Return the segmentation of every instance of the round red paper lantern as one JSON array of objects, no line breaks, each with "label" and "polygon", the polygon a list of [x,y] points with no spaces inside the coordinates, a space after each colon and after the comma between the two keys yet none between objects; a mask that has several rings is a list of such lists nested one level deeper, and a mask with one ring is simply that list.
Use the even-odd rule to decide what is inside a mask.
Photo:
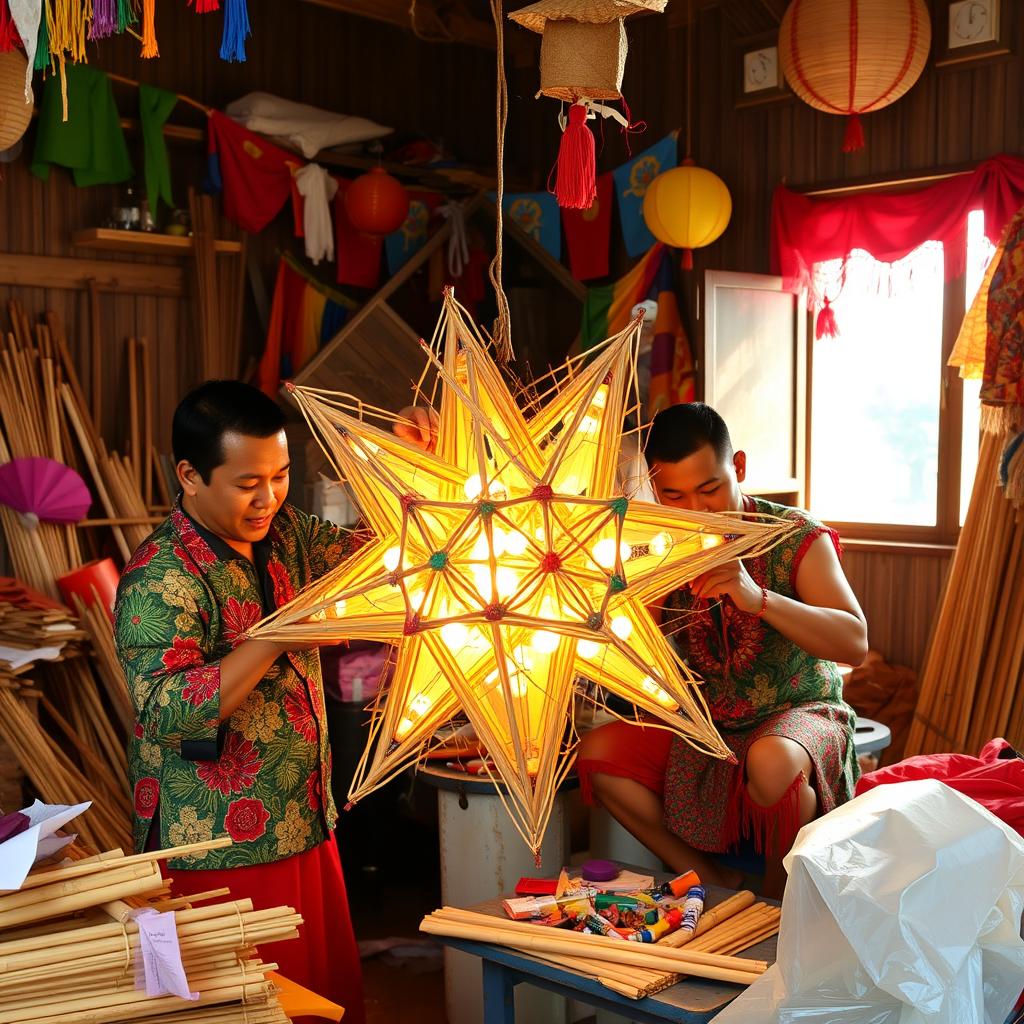
[{"label": "round red paper lantern", "polygon": [[407,190],[393,177],[382,168],[377,167],[353,181],[345,194],[345,209],[351,223],[357,230],[370,235],[387,235],[399,229],[407,217],[410,202]]},{"label": "round red paper lantern", "polygon": [[842,150],[847,153],[864,147],[864,138],[859,115],[883,108],[900,98],[915,84],[925,65],[931,42],[930,14],[924,0],[792,0],[784,15],[780,28],[778,52],[785,78],[796,94],[813,108],[832,114],[847,115],[849,120]]}]

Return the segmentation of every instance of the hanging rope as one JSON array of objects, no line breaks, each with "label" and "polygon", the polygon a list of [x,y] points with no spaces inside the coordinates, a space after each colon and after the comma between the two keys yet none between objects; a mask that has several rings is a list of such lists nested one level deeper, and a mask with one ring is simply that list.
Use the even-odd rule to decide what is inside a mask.
[{"label": "hanging rope", "polygon": [[489,279],[495,291],[497,306],[497,313],[492,336],[498,361],[504,364],[511,362],[513,355],[509,306],[502,284],[503,238],[504,158],[504,147],[508,110],[508,96],[504,65],[503,0],[491,0],[491,11],[496,33],[497,74],[496,80],[497,164],[497,181],[496,252],[488,270]]}]

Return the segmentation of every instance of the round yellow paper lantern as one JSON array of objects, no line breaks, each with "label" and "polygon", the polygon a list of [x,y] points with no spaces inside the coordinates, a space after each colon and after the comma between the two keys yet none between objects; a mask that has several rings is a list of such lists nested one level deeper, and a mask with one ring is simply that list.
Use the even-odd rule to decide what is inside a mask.
[{"label": "round yellow paper lantern", "polygon": [[732,210],[731,196],[725,183],[711,171],[697,166],[688,158],[682,165],[658,175],[647,188],[643,203],[643,217],[648,228],[659,241],[682,250],[682,269],[692,269],[692,249],[707,246],[721,236],[729,222]]},{"label": "round yellow paper lantern", "polygon": [[32,99],[26,99],[25,82],[27,61],[25,55],[19,50],[15,49],[8,52],[0,53],[0,151],[10,148],[23,136],[30,122],[32,110]]},{"label": "round yellow paper lantern", "polygon": [[864,138],[859,115],[883,108],[900,98],[915,84],[925,65],[931,42],[931,18],[924,0],[792,0],[784,15],[779,32],[779,60],[788,84],[802,100],[818,110],[849,117],[842,151],[850,152],[863,148]]}]

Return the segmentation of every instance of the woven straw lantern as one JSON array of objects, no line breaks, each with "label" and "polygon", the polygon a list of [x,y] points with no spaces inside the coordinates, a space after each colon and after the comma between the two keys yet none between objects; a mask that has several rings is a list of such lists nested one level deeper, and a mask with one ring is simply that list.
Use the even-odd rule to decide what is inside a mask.
[{"label": "woven straw lantern", "polygon": [[555,193],[561,208],[589,209],[596,194],[596,169],[593,137],[585,123],[593,108],[593,102],[620,100],[627,49],[624,17],[640,11],[659,12],[664,10],[667,0],[542,0],[512,13],[508,17],[527,29],[542,34],[539,94],[572,104],[560,148]]},{"label": "woven straw lantern", "polygon": [[15,49],[8,52],[0,53],[0,151],[10,148],[23,136],[30,122],[32,110],[31,98],[26,98],[25,82],[27,61],[25,55],[19,50]]},{"label": "woven straw lantern", "polygon": [[930,14],[924,0],[792,0],[783,18],[779,38],[779,59],[788,84],[801,99],[818,110],[849,117],[842,151],[851,152],[863,148],[864,138],[859,115],[875,111],[896,101],[915,84],[925,65],[931,42]]}]

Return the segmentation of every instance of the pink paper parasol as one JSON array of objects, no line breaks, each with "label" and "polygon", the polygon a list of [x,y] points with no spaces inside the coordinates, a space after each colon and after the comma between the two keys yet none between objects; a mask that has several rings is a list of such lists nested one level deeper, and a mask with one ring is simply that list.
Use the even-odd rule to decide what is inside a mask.
[{"label": "pink paper parasol", "polygon": [[92,501],[88,488],[78,473],[61,463],[47,458],[33,457],[16,459],[0,466],[0,502],[20,513],[28,520],[29,525],[36,521],[63,523],[74,523],[84,518]]}]

